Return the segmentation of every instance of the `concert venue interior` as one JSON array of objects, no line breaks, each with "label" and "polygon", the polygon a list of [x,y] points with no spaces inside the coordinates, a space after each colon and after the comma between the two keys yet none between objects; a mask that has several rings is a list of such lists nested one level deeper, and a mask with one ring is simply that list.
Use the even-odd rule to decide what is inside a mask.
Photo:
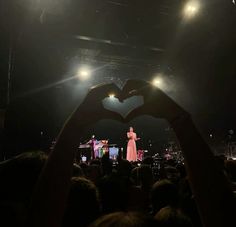
[{"label": "concert venue interior", "polygon": [[[5,186],[0,191],[0,209],[7,224],[2,226],[25,226],[27,222],[31,226],[45,226],[71,226],[75,221],[76,212],[63,208],[55,210],[55,216],[60,214],[63,218],[56,221],[44,212],[34,212],[36,195],[40,195],[35,185],[42,185],[44,173],[41,169],[33,182],[29,187],[29,204],[24,203],[26,215],[21,219],[16,208],[6,204],[4,193],[9,194],[9,201],[17,201],[18,195],[14,190],[20,182],[10,183],[8,179],[15,177],[20,179],[24,171],[31,172],[30,166],[15,176],[13,172],[18,172],[19,165],[12,170],[7,171],[9,161],[20,159],[29,151],[32,156],[39,151],[47,160],[54,151],[72,148],[65,138],[63,132],[59,135],[72,113],[84,102],[91,87],[101,84],[115,84],[120,92],[120,96],[114,91],[110,89],[100,101],[104,109],[118,113],[122,120],[99,118],[99,110],[92,108],[85,121],[97,118],[73,135],[74,163],[87,177],[100,189],[93,177],[101,170],[97,170],[106,154],[112,160],[114,169],[119,169],[120,159],[126,163],[129,144],[129,127],[133,127],[135,133],[135,158],[129,162],[133,170],[146,165],[150,167],[156,181],[161,179],[161,168],[172,168],[172,172],[182,173],[175,165],[190,166],[186,170],[189,175],[193,197],[196,196],[196,207],[182,211],[194,226],[223,226],[219,219],[213,219],[202,207],[211,207],[200,195],[193,173],[192,162],[188,160],[188,150],[194,149],[196,140],[192,139],[190,130],[184,122],[181,137],[177,128],[169,118],[160,114],[151,114],[145,105],[149,100],[143,94],[130,96],[121,92],[128,80],[148,81],[151,87],[162,91],[190,115],[200,142],[215,159],[219,158],[221,164],[225,162],[224,171],[228,173],[231,182],[236,182],[235,164],[236,154],[236,110],[235,106],[236,66],[235,58],[236,48],[236,2],[232,0],[147,0],[13,0],[0,2],[0,162],[0,178]],[[81,221],[76,226],[88,226],[92,223],[96,226],[100,226],[95,220],[103,215],[116,211],[125,212],[134,210],[121,207],[106,210],[102,190],[99,215]],[[124,120],[128,114],[143,105],[145,114],[139,114],[128,122]],[[90,162],[97,160],[97,167],[90,170],[93,174],[89,177],[85,174],[84,165],[90,168]],[[157,99],[152,111],[164,109],[165,103]],[[65,188],[64,193],[60,194],[62,202],[70,197]],[[179,226],[177,225],[165,225],[160,220],[155,226]],[[144,214],[153,212],[153,204],[148,204],[149,211]],[[139,226],[125,223],[117,226]],[[194,161],[200,166],[202,162],[200,158]],[[222,211],[222,220],[229,217]],[[137,179],[135,186],[143,188]],[[134,211],[141,211],[136,203]],[[78,117],[76,123],[80,124],[83,120]],[[43,218],[38,223],[39,213]],[[95,97],[90,106],[97,102]],[[111,194],[116,196],[119,189]],[[26,176],[21,182],[27,182]],[[56,193],[51,198],[58,198]],[[62,174],[64,169],[57,171]],[[231,191],[236,191],[235,185]],[[220,211],[215,208],[215,214]],[[87,213],[80,212],[86,217]],[[154,216],[159,213],[155,210]],[[11,193],[6,193],[11,188]]]}]

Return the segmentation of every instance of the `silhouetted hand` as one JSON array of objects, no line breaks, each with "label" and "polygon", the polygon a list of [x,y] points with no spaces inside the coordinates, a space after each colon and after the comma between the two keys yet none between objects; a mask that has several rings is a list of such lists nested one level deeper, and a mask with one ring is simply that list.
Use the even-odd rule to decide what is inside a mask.
[{"label": "silhouetted hand", "polygon": [[123,121],[123,118],[117,113],[107,110],[103,106],[102,101],[111,92],[119,97],[121,91],[113,84],[104,84],[92,88],[87,95],[82,103],[71,116],[67,121],[59,134],[57,142],[54,148],[51,152],[46,164],[39,178],[33,195],[29,218],[29,226],[39,227],[44,226],[44,227],[61,226],[62,218],[66,208],[67,200],[71,184],[70,180],[72,171],[73,163],[75,157],[75,153],[79,145],[79,141],[85,129],[92,124],[102,119],[110,118],[114,120]]},{"label": "silhouetted hand", "polygon": [[119,114],[115,112],[105,109],[102,102],[104,98],[108,97],[109,93],[115,94],[116,97],[119,97],[121,94],[121,90],[114,84],[102,84],[91,88],[91,89],[83,101],[74,114],[76,118],[84,124],[89,124],[94,123],[102,119],[109,119],[116,120],[122,122],[124,121],[123,117]]},{"label": "silhouetted hand", "polygon": [[130,97],[134,95],[139,95],[143,96],[144,100],[144,105],[141,106],[137,108],[132,111],[127,115],[126,120],[128,122],[134,118],[141,115],[148,115],[152,116],[156,118],[164,118],[170,122],[180,115],[183,114],[187,113],[174,101],[162,91],[158,88],[154,86],[150,83],[145,81],[139,80],[128,80],[123,89],[123,90],[122,94],[126,96],[122,98],[125,98]]}]

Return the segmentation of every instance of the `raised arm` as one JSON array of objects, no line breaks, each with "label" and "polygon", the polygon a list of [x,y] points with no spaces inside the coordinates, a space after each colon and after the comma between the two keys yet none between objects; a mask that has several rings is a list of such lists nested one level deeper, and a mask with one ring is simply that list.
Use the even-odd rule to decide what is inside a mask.
[{"label": "raised arm", "polygon": [[29,227],[60,227],[66,205],[67,196],[70,189],[70,180],[72,172],[72,166],[76,150],[78,148],[80,139],[86,127],[104,118],[109,118],[122,121],[120,115],[104,109],[101,101],[107,96],[110,91],[115,92],[118,96],[119,90],[114,84],[110,84],[106,85],[103,85],[93,88],[88,94],[83,102],[66,122],[60,133],[56,144],[50,155],[46,164],[40,176],[33,195],[31,207],[31,212],[29,216]]},{"label": "raised arm", "polygon": [[186,167],[190,182],[200,213],[204,226],[213,227],[233,226],[230,224],[235,222],[234,218],[236,214],[236,202],[228,181],[220,168],[215,163],[213,154],[210,149],[197,130],[192,120],[190,115],[159,89],[144,81],[130,80],[124,89],[127,94],[144,95],[144,105],[135,110],[128,115],[127,120],[128,121],[139,115],[148,114],[157,118],[165,118],[173,128],[179,141],[184,155]]},{"label": "raised arm", "polygon": [[229,183],[223,172],[216,163],[214,159],[214,156],[209,147],[203,139],[196,128],[190,116],[186,115],[178,116],[176,120],[170,123],[176,134],[183,151],[190,183],[198,205],[203,222],[207,226],[230,226],[234,222],[234,218],[236,214],[236,201]]}]

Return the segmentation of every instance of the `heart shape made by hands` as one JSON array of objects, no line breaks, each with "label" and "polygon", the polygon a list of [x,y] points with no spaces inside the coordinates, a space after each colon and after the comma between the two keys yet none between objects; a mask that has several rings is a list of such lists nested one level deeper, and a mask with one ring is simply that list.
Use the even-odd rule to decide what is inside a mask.
[{"label": "heart shape made by hands", "polygon": [[[140,80],[133,79],[126,81],[124,88],[122,89],[118,88],[114,83],[108,84],[99,85],[91,89],[91,90],[88,96],[85,100],[85,104],[87,101],[91,105],[94,100],[98,103],[97,110],[100,108],[101,114],[96,115],[98,119],[103,117],[120,121],[124,122],[128,122],[133,119],[139,116],[144,115],[148,115],[152,116],[156,118],[164,118],[169,121],[173,121],[176,117],[185,115],[188,116],[188,113],[181,108],[178,104],[158,88],[153,86],[148,82]],[[112,92],[114,96],[107,98],[107,95]],[[158,105],[156,105],[155,100],[158,99]]]},{"label": "heart shape made by hands", "polygon": [[[122,89],[118,88],[115,84],[106,85],[103,87],[99,87],[102,89],[102,93],[114,93],[114,95],[112,96],[103,98],[101,101],[104,109],[108,110],[112,112],[115,112],[121,116],[125,122],[129,121],[134,117],[139,116],[137,115],[149,114],[149,111],[144,108],[145,104],[145,100],[144,96],[143,96],[140,91],[145,88],[149,85],[146,81],[139,80],[133,79],[135,80],[127,80]],[[114,118],[116,118],[115,116],[114,114]],[[141,110],[140,112],[138,111]],[[111,115],[110,116],[112,119]]]},{"label": "heart shape made by hands", "polygon": [[[101,112],[95,116],[93,120],[103,118],[114,119],[123,122],[128,122],[133,119],[141,115],[149,115],[153,113],[150,110],[150,103],[146,103],[147,99],[149,101],[146,97],[147,94],[149,94],[149,89],[151,93],[150,83],[145,81],[133,79],[131,80],[127,80],[125,84],[122,89],[116,86],[114,83],[98,85],[92,88],[87,96],[84,101],[85,106],[81,107],[81,111],[84,107],[84,112],[91,111],[95,106],[94,113],[100,109]],[[108,94],[110,94],[113,93],[114,95],[108,98]],[[96,103],[99,105],[92,105]],[[86,107],[87,103],[88,107]]]},{"label": "heart shape made by hands", "polygon": [[143,105],[144,104],[144,100],[143,96],[135,96],[135,95],[128,98],[122,100],[115,97],[108,97],[104,99],[103,98],[102,104],[103,102],[103,107],[108,110],[119,113],[124,119],[125,119],[127,115],[135,109]]}]

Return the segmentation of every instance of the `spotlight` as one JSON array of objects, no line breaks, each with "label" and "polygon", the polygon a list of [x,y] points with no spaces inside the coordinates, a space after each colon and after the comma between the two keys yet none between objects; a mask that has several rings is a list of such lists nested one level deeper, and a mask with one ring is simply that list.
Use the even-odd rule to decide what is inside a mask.
[{"label": "spotlight", "polygon": [[198,12],[199,8],[200,7],[198,2],[196,1],[191,1],[187,3],[184,8],[184,15],[189,18],[195,16],[196,13]]},{"label": "spotlight", "polygon": [[159,87],[162,83],[161,79],[160,78],[157,78],[153,79],[153,80],[152,84],[157,87]]},{"label": "spotlight", "polygon": [[90,78],[91,74],[90,70],[86,68],[83,68],[79,69],[78,73],[78,77],[82,80],[85,81],[83,80],[88,80]]},{"label": "spotlight", "polygon": [[87,77],[89,74],[89,72],[84,70],[83,69],[80,73],[81,76]]},{"label": "spotlight", "polygon": [[109,93],[109,98],[114,99],[115,98],[115,94],[111,93],[110,95]]}]

